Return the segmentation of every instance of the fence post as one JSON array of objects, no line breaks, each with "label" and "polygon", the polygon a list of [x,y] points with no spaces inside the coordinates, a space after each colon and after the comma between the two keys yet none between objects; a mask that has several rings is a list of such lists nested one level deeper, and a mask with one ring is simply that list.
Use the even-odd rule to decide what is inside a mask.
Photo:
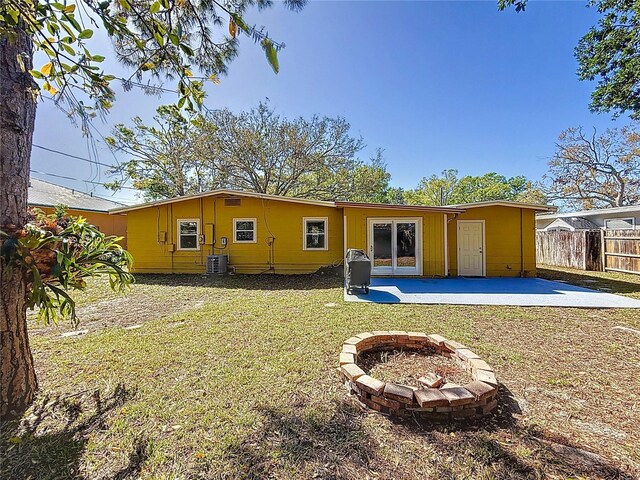
[{"label": "fence post", "polygon": [[606,248],[605,229],[603,228],[600,229],[601,243],[601,259],[602,271],[605,272],[606,270]]}]

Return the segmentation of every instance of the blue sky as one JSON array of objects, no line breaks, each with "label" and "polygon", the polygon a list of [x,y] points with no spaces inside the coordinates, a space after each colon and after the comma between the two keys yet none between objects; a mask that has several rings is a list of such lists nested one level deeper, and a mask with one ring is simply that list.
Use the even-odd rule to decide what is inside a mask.
[{"label": "blue sky", "polygon": [[[265,25],[273,39],[287,43],[280,55],[280,74],[273,74],[260,48],[245,37],[241,39],[240,53],[219,85],[209,85],[206,105],[210,108],[248,109],[266,97],[282,116],[341,115],[351,123],[353,135],[362,135],[367,145],[361,156],[367,159],[377,147],[383,148],[393,185],[411,189],[422,178],[449,168],[457,168],[462,175],[495,171],[507,176],[522,175],[539,180],[545,172],[547,159],[552,155],[558,134],[566,127],[577,126],[605,128],[628,123],[627,117],[614,122],[609,114],[591,114],[588,105],[593,83],[578,81],[573,50],[580,37],[597,21],[597,12],[585,6],[586,1],[532,1],[525,13],[497,12],[496,1],[445,2],[311,1],[300,14],[289,12],[276,2],[272,10],[251,13],[245,18],[250,24]],[[38,106],[34,143],[84,157],[89,156],[87,140],[50,101]],[[104,168],[34,149],[31,169],[81,179],[74,181],[33,174],[36,177],[104,195],[104,189],[81,180],[108,181]],[[170,93],[160,98],[118,90],[116,103],[105,122],[95,121],[95,127],[106,136],[113,125],[137,114],[150,121],[156,106],[176,101]],[[108,56],[112,48],[105,37],[97,34],[93,50]],[[101,143],[97,145],[99,161],[111,164],[116,159]],[[106,68],[124,76],[127,70],[107,61]],[[132,191],[119,191],[113,198],[132,201]]]}]

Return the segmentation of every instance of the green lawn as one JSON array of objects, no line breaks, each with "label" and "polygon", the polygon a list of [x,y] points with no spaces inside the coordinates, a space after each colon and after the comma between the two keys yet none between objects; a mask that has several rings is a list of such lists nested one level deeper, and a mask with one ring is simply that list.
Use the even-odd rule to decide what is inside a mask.
[{"label": "green lawn", "polygon": [[[39,399],[21,422],[3,425],[0,440],[2,459],[0,478],[359,478],[636,478],[640,473],[640,337],[615,325],[640,329],[640,314],[627,310],[398,305],[344,304],[339,279],[328,277],[233,276],[225,278],[194,276],[141,276],[126,298],[105,291],[106,282],[96,281],[79,297],[81,325],[89,333],[75,337],[60,336],[71,327],[32,327],[32,345],[41,384]],[[439,333],[468,345],[494,367],[502,384],[498,414],[479,423],[444,425],[425,423],[416,418],[400,420],[361,412],[349,399],[335,372],[342,341],[359,332],[394,329]],[[611,289],[640,298],[640,277],[600,275]],[[544,277],[577,275],[581,273],[544,270]]]}]

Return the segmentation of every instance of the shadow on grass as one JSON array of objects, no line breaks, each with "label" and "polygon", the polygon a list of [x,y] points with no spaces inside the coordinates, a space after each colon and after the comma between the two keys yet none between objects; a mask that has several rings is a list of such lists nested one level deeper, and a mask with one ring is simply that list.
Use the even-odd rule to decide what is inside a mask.
[{"label": "shadow on grass", "polygon": [[370,460],[374,455],[374,443],[362,426],[364,416],[349,400],[333,403],[333,411],[308,411],[302,405],[286,408],[267,406],[258,406],[257,411],[261,419],[261,427],[242,441],[231,446],[227,452],[228,471],[234,472],[233,478],[249,478],[256,479],[271,478],[279,472],[287,471],[293,466],[306,472],[313,478],[321,479],[338,478],[351,478],[353,473],[366,470]]},{"label": "shadow on grass", "polygon": [[228,449],[225,461],[232,478],[274,478],[293,474],[303,478],[329,479],[340,478],[395,478],[399,479],[430,478],[448,479],[474,477],[483,478],[522,479],[541,478],[547,476],[631,480],[635,477],[610,464],[603,458],[573,445],[565,438],[548,436],[543,431],[522,426],[515,415],[522,413],[518,402],[504,385],[499,390],[499,408],[494,415],[472,422],[438,423],[422,420],[418,417],[386,418],[373,413],[365,428],[364,419],[368,417],[348,399],[334,402],[332,412],[307,410],[304,404],[282,408],[264,406],[256,408],[261,420],[259,428]]},{"label": "shadow on grass", "polygon": [[611,290],[605,290],[609,293],[620,294],[635,294],[636,298],[640,293],[640,274],[637,282],[617,279],[613,278],[614,274],[598,272],[557,270],[551,268],[537,267],[537,277],[549,280],[561,280],[581,287],[593,289],[599,289],[603,287]]},{"label": "shadow on grass", "polygon": [[219,288],[272,291],[277,290],[307,290],[340,288],[343,283],[343,278],[330,272],[323,274],[318,273],[312,274],[286,275],[273,274],[247,275],[242,274],[230,275],[176,274],[169,275],[161,274],[135,274],[136,283],[144,285],[199,287],[206,288]]},{"label": "shadow on grass", "polygon": [[437,465],[439,478],[457,478],[456,464],[463,465],[471,458],[478,466],[488,467],[496,478],[523,479],[536,478],[552,473],[562,478],[567,477],[632,480],[636,477],[609,463],[605,458],[576,446],[568,439],[559,435],[551,435],[536,427],[524,427],[516,416],[522,414],[520,404],[510,390],[504,385],[499,385],[498,407],[492,415],[475,420],[457,423],[437,423],[421,420],[417,417],[394,419],[394,423],[401,429],[422,437],[433,446],[440,456],[453,459],[452,463]]},{"label": "shadow on grass", "polygon": [[[103,398],[98,389],[91,395],[90,408],[76,395],[55,398],[47,397],[38,400],[36,405],[20,420],[4,423],[0,428],[0,478],[13,479],[39,479],[82,478],[80,470],[80,459],[86,446],[88,436],[95,430],[103,430],[107,428],[106,419],[110,412],[122,405],[135,395],[135,391],[127,389],[123,384],[119,384],[109,396]],[[142,439],[135,446],[135,451],[130,455],[129,464],[110,478],[126,479],[136,477],[146,457],[146,440]]]}]

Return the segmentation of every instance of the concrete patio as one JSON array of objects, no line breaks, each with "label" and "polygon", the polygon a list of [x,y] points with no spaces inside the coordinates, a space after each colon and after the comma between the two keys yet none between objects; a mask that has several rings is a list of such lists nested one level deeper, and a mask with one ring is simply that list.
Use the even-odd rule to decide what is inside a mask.
[{"label": "concrete patio", "polygon": [[602,308],[640,308],[640,300],[595,290],[580,287],[561,282],[535,278],[471,278],[455,277],[439,279],[417,278],[373,278],[369,295],[355,288],[350,296],[344,290],[344,300],[351,302],[470,305],[498,305]]}]

